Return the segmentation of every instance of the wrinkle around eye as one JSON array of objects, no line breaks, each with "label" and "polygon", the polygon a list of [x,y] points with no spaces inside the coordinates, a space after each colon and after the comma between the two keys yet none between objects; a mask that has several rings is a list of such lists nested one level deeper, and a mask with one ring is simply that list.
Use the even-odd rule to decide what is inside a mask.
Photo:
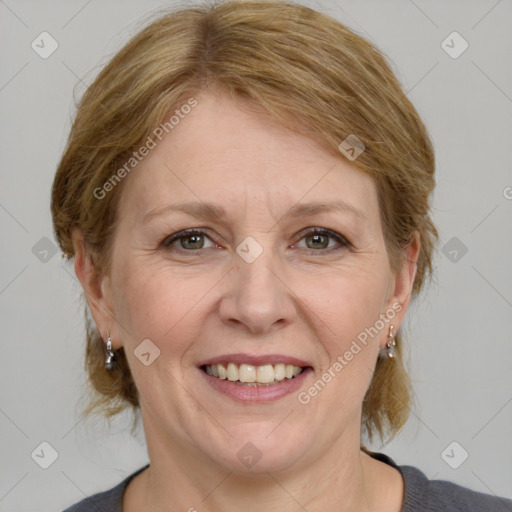
[{"label": "wrinkle around eye", "polygon": [[[326,256],[344,250],[350,249],[354,246],[345,235],[331,229],[315,226],[311,226],[302,230],[295,237],[296,241],[291,244],[291,248],[303,251],[308,255],[317,256]],[[160,243],[159,248],[164,250],[168,250],[173,253],[195,256],[209,249],[221,248],[209,233],[206,228],[188,228],[174,233],[165,237]],[[302,242],[307,245],[307,239],[315,236],[322,237],[328,240],[328,246],[312,248],[298,245]],[[195,248],[180,247],[179,244],[194,237],[199,237],[206,242],[206,246]],[[179,247],[174,247],[175,243]]]}]

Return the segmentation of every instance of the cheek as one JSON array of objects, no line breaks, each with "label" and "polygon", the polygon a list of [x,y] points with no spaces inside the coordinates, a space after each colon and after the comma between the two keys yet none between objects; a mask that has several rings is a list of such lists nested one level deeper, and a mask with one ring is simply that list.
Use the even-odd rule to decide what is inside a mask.
[{"label": "cheek", "polygon": [[364,268],[352,268],[317,277],[314,283],[308,281],[309,286],[303,288],[301,295],[309,310],[315,313],[324,331],[328,334],[325,339],[331,340],[329,353],[333,350],[340,350],[366,328],[374,325],[385,304],[387,292],[387,280],[383,278],[384,274],[381,265],[368,266]]},{"label": "cheek", "polygon": [[318,288],[305,301],[307,308],[316,313],[308,316],[314,319],[317,339],[320,340],[322,365],[315,374],[315,378],[305,390],[298,397],[299,404],[307,406],[304,410],[312,411],[311,417],[322,415],[327,409],[331,421],[325,428],[331,430],[333,435],[338,435],[339,425],[346,425],[350,418],[358,414],[365,394],[371,382],[377,357],[379,336],[368,335],[366,329],[374,326],[383,310],[387,284],[378,268],[371,272],[368,267],[357,272],[338,273],[320,281],[323,285],[323,291]]},{"label": "cheek", "polygon": [[[165,267],[139,262],[126,262],[119,266],[121,270],[113,281],[114,291],[115,314],[122,326],[122,336],[123,344],[130,345],[132,349],[144,339],[151,339],[160,349],[171,350],[176,354],[183,350],[180,341],[187,339],[186,329],[192,327],[186,320],[187,314],[191,312],[206,292],[198,287],[192,287],[190,282],[177,275],[173,274]],[[163,345],[163,340],[172,340],[172,343]]]}]

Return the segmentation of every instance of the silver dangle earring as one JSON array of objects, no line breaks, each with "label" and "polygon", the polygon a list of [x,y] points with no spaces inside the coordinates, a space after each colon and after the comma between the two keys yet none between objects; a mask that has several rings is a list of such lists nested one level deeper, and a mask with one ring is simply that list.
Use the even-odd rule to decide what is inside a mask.
[{"label": "silver dangle earring", "polygon": [[107,330],[108,337],[106,345],[105,368],[109,371],[113,369],[114,365],[115,356],[115,352],[112,348],[112,343],[110,335],[108,329]]},{"label": "silver dangle earring", "polygon": [[388,358],[394,358],[395,356],[395,351],[396,343],[395,336],[393,333],[394,326],[390,324],[390,331],[388,337],[388,341],[386,345],[387,354]]}]

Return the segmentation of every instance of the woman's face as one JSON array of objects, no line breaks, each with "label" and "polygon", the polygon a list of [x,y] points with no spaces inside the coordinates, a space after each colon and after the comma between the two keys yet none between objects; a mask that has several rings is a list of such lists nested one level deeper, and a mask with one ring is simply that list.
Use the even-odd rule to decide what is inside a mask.
[{"label": "woman's face", "polygon": [[[359,449],[362,400],[371,380],[379,348],[385,346],[391,322],[397,329],[405,313],[414,276],[414,263],[408,263],[399,275],[392,274],[384,242],[374,181],[346,161],[323,150],[311,140],[280,127],[259,114],[243,111],[227,96],[208,93],[197,97],[198,105],[130,172],[122,193],[110,275],[101,279],[100,307],[92,305],[94,318],[104,333],[108,326],[116,349],[123,345],[138,389],[150,454],[171,452],[236,471],[265,471],[300,467],[328,454],[339,443]],[[290,379],[295,366],[303,372]]]}]

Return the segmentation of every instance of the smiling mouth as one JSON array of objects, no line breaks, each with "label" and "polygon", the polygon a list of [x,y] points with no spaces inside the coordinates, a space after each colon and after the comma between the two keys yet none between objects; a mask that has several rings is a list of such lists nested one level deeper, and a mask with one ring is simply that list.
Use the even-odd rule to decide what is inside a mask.
[{"label": "smiling mouth", "polygon": [[307,367],[300,367],[289,364],[279,363],[274,365],[268,364],[259,366],[248,364],[242,364],[228,363],[226,364],[219,364],[205,365],[201,366],[201,370],[213,377],[223,380],[227,380],[237,385],[254,387],[257,386],[268,386],[278,384],[283,381],[292,379],[300,375]]}]

